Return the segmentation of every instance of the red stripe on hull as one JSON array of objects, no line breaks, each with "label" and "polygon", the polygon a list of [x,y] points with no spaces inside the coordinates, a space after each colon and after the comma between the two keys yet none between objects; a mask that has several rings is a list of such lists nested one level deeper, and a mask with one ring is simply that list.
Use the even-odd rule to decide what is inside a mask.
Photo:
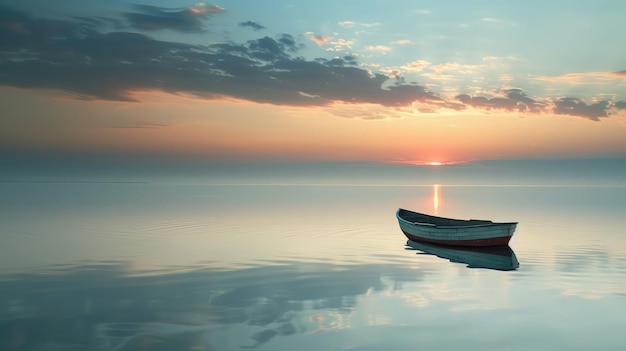
[{"label": "red stripe on hull", "polygon": [[491,238],[484,239],[462,240],[441,240],[419,237],[408,233],[404,231],[403,232],[408,239],[414,241],[431,243],[443,245],[454,246],[470,246],[474,247],[493,246],[504,246],[508,244],[512,236],[507,236]]}]

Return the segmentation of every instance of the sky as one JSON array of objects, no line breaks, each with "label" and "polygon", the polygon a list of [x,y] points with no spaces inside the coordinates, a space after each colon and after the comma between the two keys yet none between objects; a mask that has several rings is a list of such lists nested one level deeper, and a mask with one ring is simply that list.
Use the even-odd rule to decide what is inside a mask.
[{"label": "sky", "polygon": [[626,47],[622,42],[626,27],[626,1],[399,1],[349,0],[343,1],[245,0],[198,3],[182,1],[0,0],[0,152],[7,154],[34,153],[73,153],[226,160],[368,161],[421,164],[454,163],[486,159],[626,157]]}]

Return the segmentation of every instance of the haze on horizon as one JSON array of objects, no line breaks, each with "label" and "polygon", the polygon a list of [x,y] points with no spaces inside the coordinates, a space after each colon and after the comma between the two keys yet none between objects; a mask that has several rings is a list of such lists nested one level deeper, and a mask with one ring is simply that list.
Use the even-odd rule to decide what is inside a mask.
[{"label": "haze on horizon", "polygon": [[620,44],[626,29],[626,3],[619,1],[530,1],[521,3],[482,1],[452,1],[433,3],[406,1],[342,1],[292,2],[226,1],[207,3],[162,0],[145,3],[117,0],[104,2],[24,0],[19,2],[0,0],[0,101],[4,109],[0,117],[0,153],[46,153],[125,154],[217,160],[297,160],[402,162],[422,164],[452,163],[484,159],[626,157],[626,47]]}]

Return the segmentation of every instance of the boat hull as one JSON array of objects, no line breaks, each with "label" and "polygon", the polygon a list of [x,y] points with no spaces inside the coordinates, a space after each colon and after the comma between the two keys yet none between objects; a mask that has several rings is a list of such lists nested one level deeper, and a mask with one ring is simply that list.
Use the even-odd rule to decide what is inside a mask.
[{"label": "boat hull", "polygon": [[489,221],[483,221],[473,220],[469,221],[457,220],[425,215],[413,212],[407,210],[399,209],[396,215],[402,231],[409,240],[420,242],[432,243],[441,245],[478,247],[491,246],[503,246],[508,244],[516,228],[517,222],[501,223],[496,223]]},{"label": "boat hull", "polygon": [[442,245],[457,246],[479,247],[490,246],[504,246],[508,244],[512,236],[506,236],[491,238],[467,239],[438,239],[415,235],[407,232],[403,230],[403,232],[408,239],[413,241],[420,242],[430,243]]}]

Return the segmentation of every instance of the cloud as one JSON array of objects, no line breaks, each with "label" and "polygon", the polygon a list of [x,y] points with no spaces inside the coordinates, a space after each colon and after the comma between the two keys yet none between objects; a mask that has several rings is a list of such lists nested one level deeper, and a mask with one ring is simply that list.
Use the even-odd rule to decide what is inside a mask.
[{"label": "cloud", "polygon": [[365,50],[369,51],[382,52],[388,52],[392,50],[393,49],[389,47],[384,45],[377,45],[373,46],[365,46]]},{"label": "cloud", "polygon": [[502,91],[503,95],[489,98],[490,97],[478,96],[471,96],[467,94],[462,94],[455,97],[455,99],[463,103],[464,105],[489,110],[493,109],[517,112],[532,112],[539,113],[545,106],[545,104],[541,102],[528,97],[524,91],[520,89],[512,88]]},{"label": "cloud", "polygon": [[407,63],[406,65],[402,66],[402,68],[408,71],[413,71],[417,72],[422,71],[422,70],[430,65],[430,62],[423,60],[418,60]]},{"label": "cloud", "polygon": [[286,34],[282,34],[276,40],[267,36],[256,40],[252,40],[248,41],[247,52],[250,57],[264,61],[274,62],[280,60],[290,60],[290,52],[297,52],[299,49],[292,36]]},{"label": "cloud", "polygon": [[[509,20],[490,17],[485,17],[478,20],[481,22],[487,25],[492,25],[501,27],[504,26],[517,26],[518,24]],[[464,24],[460,26],[462,27],[466,27],[469,25]]]},{"label": "cloud", "polygon": [[[107,32],[117,22],[99,17],[70,18],[65,20],[38,18],[0,6],[0,84],[19,88],[52,89],[67,92],[80,99],[90,100],[135,101],[134,93],[141,91],[159,91],[176,94],[189,94],[206,99],[232,98],[261,103],[292,106],[330,106],[368,104],[397,109],[418,107],[418,111],[462,110],[468,108],[539,114],[547,113],[576,116],[596,121],[625,109],[626,102],[602,100],[591,103],[565,96],[554,98],[529,96],[524,90],[512,88],[495,90],[485,96],[453,93],[455,97],[448,100],[440,93],[431,91],[426,84],[404,81],[403,72],[412,72],[424,76],[445,73],[479,75],[498,58],[488,58],[481,65],[467,65],[456,63],[433,64],[423,60],[416,60],[401,66],[381,68],[377,73],[359,63],[357,54],[341,54],[334,58],[307,59],[301,56],[302,45],[290,34],[262,37],[242,43],[223,42],[206,45],[195,45],[159,40],[144,34],[122,31]],[[307,33],[312,41],[327,46],[329,51],[349,51],[351,42],[339,38],[335,40]],[[198,5],[173,13],[172,18],[192,18],[218,12],[212,5]],[[168,20],[159,22],[160,27],[184,31],[201,28],[192,20],[176,26]],[[166,17],[160,8],[140,7],[156,17]],[[621,79],[626,71],[610,72]],[[389,47],[381,46],[371,49],[386,51]],[[440,91],[446,92],[449,86],[442,86]]]},{"label": "cloud", "polygon": [[603,117],[608,117],[610,103],[607,101],[602,101],[591,104],[587,104],[582,100],[575,98],[562,98],[554,100],[555,106],[553,112],[557,114],[576,116],[584,117],[596,121]]},{"label": "cloud", "polygon": [[512,56],[486,56],[482,58],[482,61],[486,63],[496,63],[506,61],[516,61],[520,60],[516,57]]},{"label": "cloud", "polygon": [[331,46],[325,50],[329,51],[344,51],[351,50],[354,42],[350,40],[348,40],[341,38],[336,39],[338,40],[331,40],[327,43]]},{"label": "cloud", "polygon": [[484,65],[479,65],[463,64],[455,62],[448,62],[431,66],[430,69],[437,73],[451,72],[455,73],[468,74],[473,73],[484,68]]},{"label": "cloud", "polygon": [[404,72],[420,72],[430,65],[430,62],[422,60],[415,60],[417,61],[410,62],[404,65],[400,66],[394,66],[381,68],[380,71],[392,77],[402,77]]},{"label": "cloud", "polygon": [[509,74],[501,74],[499,78],[502,82],[508,83],[514,80],[516,78],[513,75]]},{"label": "cloud", "polygon": [[485,71],[491,67],[487,64],[464,64],[456,62],[444,62],[446,63],[435,64],[431,64],[425,67],[426,69],[420,75],[433,81],[444,82],[450,82],[459,81],[465,79],[473,79],[471,80],[482,79],[486,76]]},{"label": "cloud", "polygon": [[348,118],[356,118],[368,120],[376,120],[392,118],[399,118],[404,115],[398,110],[392,111],[390,112],[388,108],[383,106],[372,104],[358,104],[340,103],[342,102],[333,104],[326,108],[326,110],[336,116]]},{"label": "cloud", "polygon": [[341,21],[337,23],[340,25],[340,26],[350,28],[355,26],[356,24],[355,22],[349,21]]},{"label": "cloud", "polygon": [[456,96],[456,100],[460,101],[466,106],[489,110],[501,110],[522,113],[528,112],[538,114],[544,113],[573,116],[585,118],[593,121],[597,121],[616,113],[616,110],[626,109],[626,102],[620,101],[614,103],[606,100],[604,100],[589,104],[581,99],[568,97],[560,98],[549,98],[535,99],[528,97],[522,89],[511,88],[501,91],[505,95],[492,97],[478,96],[472,96],[465,94]]},{"label": "cloud", "polygon": [[[59,89],[74,94],[77,98],[125,101],[134,101],[133,92],[155,90],[173,93],[187,93],[206,98],[228,97],[278,105],[327,105],[335,102],[358,103],[371,103],[387,106],[407,105],[414,101],[440,100],[436,95],[417,85],[398,84],[383,88],[388,76],[357,67],[355,56],[350,55],[337,58],[308,61],[297,55],[301,47],[291,35],[285,34],[274,37],[267,36],[244,43],[220,43],[202,46],[160,41],[143,34],[124,32],[102,33],[83,21],[56,21],[32,18],[22,13],[6,13],[18,26],[19,30],[3,31],[0,38],[5,48],[0,57],[0,84],[25,88]],[[30,32],[43,23],[55,24],[57,30],[39,31],[36,40],[20,31]]]},{"label": "cloud", "polygon": [[134,5],[135,12],[126,12],[124,15],[132,27],[136,29],[147,31],[168,29],[183,32],[195,32],[205,30],[203,19],[212,14],[223,12],[224,9],[216,5],[211,5],[203,3],[200,3],[186,8],[170,9],[148,5]]},{"label": "cloud", "polygon": [[312,32],[307,32],[305,33],[309,38],[309,39],[319,46],[322,46],[329,42],[332,38],[333,37],[328,36],[316,35]]},{"label": "cloud", "polygon": [[626,80],[626,71],[620,71],[616,72],[594,72],[574,73],[570,73],[558,76],[542,76],[533,78],[534,80],[546,82],[557,83],[580,84],[607,84],[615,81],[616,80]]},{"label": "cloud", "polygon": [[343,27],[348,28],[361,27],[370,28],[380,26],[380,23],[366,23],[350,21],[341,21],[337,23]]},{"label": "cloud", "polygon": [[255,30],[256,31],[264,29],[266,29],[267,28],[254,21],[252,21],[248,20],[250,21],[240,22],[239,25],[241,27],[249,27]]},{"label": "cloud", "polygon": [[392,44],[399,45],[408,45],[413,43],[411,40],[407,39],[403,39],[401,40],[397,40],[392,42]]}]

